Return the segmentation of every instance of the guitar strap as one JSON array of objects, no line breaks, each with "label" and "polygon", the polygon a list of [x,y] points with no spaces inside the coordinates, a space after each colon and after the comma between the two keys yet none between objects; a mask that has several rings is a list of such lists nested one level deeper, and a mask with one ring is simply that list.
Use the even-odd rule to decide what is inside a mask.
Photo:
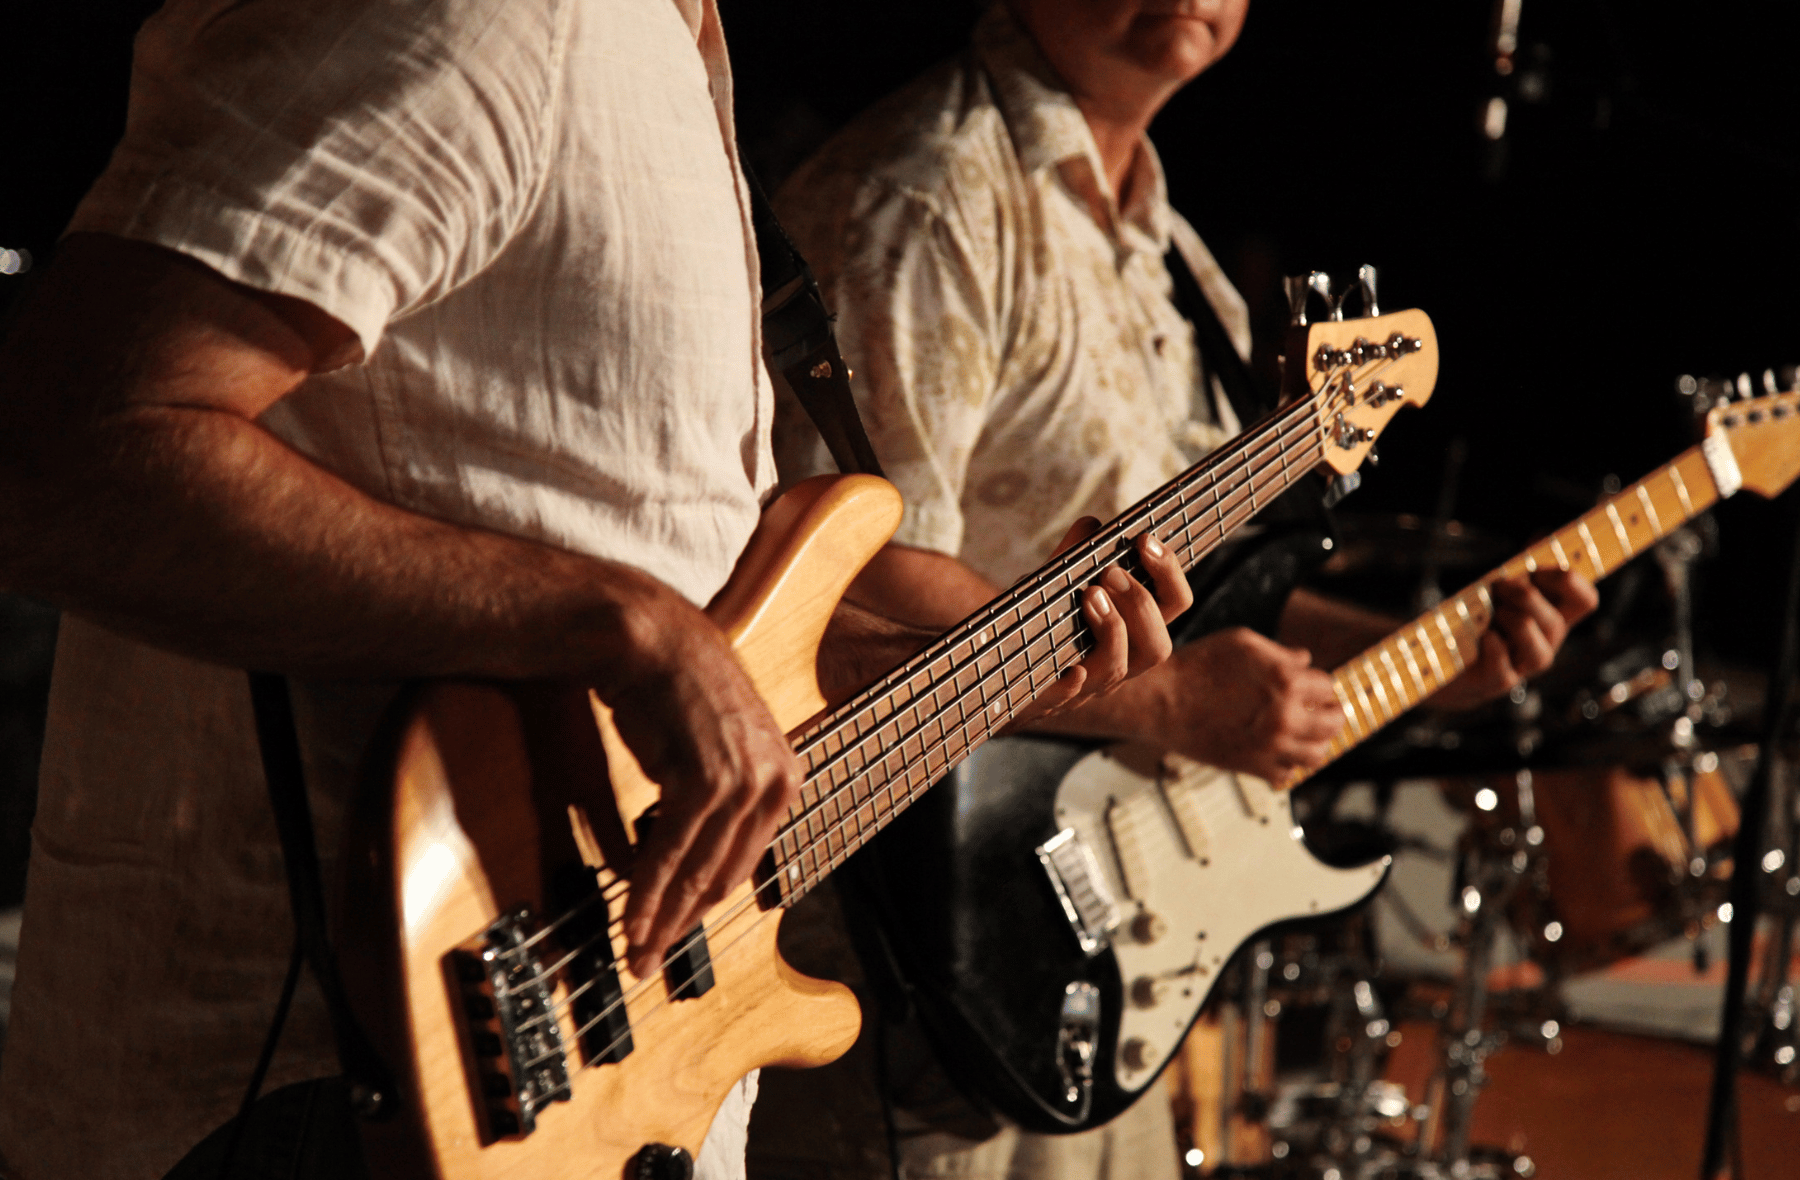
[{"label": "guitar strap", "polygon": [[850,384],[850,372],[840,354],[824,298],[813,272],[780,224],[754,171],[743,165],[751,196],[753,224],[759,252],[763,298],[762,322],[764,346],[772,367],[781,373],[819,431],[840,471],[881,475],[881,467],[858,415]]},{"label": "guitar strap", "polygon": [[[395,1108],[392,1075],[350,1008],[327,932],[320,867],[288,682],[283,675],[251,671],[248,676],[260,753],[287,874],[296,938],[296,955],[308,964],[326,1002],[340,1061],[355,1110],[364,1118],[379,1118]],[[263,1060],[246,1098],[246,1107],[255,1097],[286,1007],[285,994]]]},{"label": "guitar strap", "polygon": [[1264,395],[1251,371],[1240,355],[1178,247],[1172,244],[1165,256],[1165,265],[1173,281],[1173,305],[1192,324],[1205,370],[1218,378],[1241,425],[1248,425],[1275,407],[1273,400]]}]

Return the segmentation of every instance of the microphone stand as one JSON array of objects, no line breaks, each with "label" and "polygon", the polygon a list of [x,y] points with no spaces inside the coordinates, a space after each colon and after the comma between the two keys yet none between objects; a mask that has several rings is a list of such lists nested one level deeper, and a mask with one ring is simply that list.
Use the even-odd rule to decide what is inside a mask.
[{"label": "microphone stand", "polygon": [[[1701,1180],[1717,1180],[1728,1148],[1737,1145],[1736,1079],[1744,1049],[1743,1028],[1748,975],[1760,898],[1764,831],[1770,808],[1770,785],[1777,752],[1789,734],[1793,684],[1800,659],[1800,497],[1791,491],[1783,497],[1794,531],[1780,632],[1765,705],[1765,730],[1754,771],[1741,805],[1741,823],[1734,842],[1730,900],[1729,959],[1701,1170]],[[1732,1150],[1734,1166],[1741,1153]]]}]

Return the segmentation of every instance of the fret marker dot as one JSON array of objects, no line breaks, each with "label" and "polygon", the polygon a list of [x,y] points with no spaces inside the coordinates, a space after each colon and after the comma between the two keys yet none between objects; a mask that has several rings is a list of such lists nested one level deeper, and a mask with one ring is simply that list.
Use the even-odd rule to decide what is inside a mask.
[{"label": "fret marker dot", "polygon": [[789,866],[788,874],[791,879],[798,879],[800,875],[800,868],[796,865]]}]

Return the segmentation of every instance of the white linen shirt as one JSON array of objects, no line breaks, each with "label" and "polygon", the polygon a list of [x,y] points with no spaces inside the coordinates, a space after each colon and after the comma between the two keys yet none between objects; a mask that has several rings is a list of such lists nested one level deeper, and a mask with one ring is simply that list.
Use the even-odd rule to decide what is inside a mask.
[{"label": "white linen shirt", "polygon": [[[756,254],[733,135],[729,70],[713,0],[173,0],[144,26],[136,46],[127,134],[70,229],[108,232],[181,250],[237,282],[310,301],[354,329],[360,347],[267,412],[264,426],[369,495],[429,516],[636,564],[701,604],[725,581],[773,481],[770,389],[760,358]],[[168,654],[69,617],[59,639],[11,1030],[0,1072],[0,1150],[25,1179],[152,1180],[235,1111],[278,995],[292,936],[283,870],[258,759],[244,673]],[[296,711],[328,877],[335,863],[344,798],[390,685],[296,684]],[[322,1004],[306,979],[266,1087],[338,1072]]]},{"label": "white linen shirt", "polygon": [[[1241,353],[1249,353],[1246,307],[1192,228],[1169,207],[1161,166],[1147,138],[1139,145],[1123,210],[1110,191],[1091,132],[1076,103],[1002,5],[996,4],[977,26],[971,48],[869,110],[784,183],[776,207],[825,289],[871,442],[907,505],[895,542],[954,555],[1002,587],[1041,565],[1073,521],[1086,514],[1109,520],[1189,466],[1237,429],[1223,393],[1202,378],[1191,325],[1174,308],[1164,256],[1173,240]],[[790,396],[777,407],[776,450],[784,482],[831,468],[821,445]]]}]

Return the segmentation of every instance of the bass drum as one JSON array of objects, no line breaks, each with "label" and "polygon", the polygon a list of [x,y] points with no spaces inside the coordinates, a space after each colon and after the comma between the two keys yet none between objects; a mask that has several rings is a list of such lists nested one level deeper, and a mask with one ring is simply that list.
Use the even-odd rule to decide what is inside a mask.
[{"label": "bass drum", "polygon": [[1652,774],[1624,767],[1556,769],[1533,774],[1445,781],[1442,788],[1451,802],[1469,813],[1474,835],[1483,839],[1509,830],[1531,836],[1531,825],[1521,821],[1521,803],[1533,808],[1546,869],[1536,888],[1516,893],[1511,915],[1534,960],[1567,973],[1604,966],[1715,921],[1718,907],[1726,898],[1731,870],[1730,845],[1740,822],[1737,802],[1719,755],[1702,752],[1689,768],[1671,764]]}]

